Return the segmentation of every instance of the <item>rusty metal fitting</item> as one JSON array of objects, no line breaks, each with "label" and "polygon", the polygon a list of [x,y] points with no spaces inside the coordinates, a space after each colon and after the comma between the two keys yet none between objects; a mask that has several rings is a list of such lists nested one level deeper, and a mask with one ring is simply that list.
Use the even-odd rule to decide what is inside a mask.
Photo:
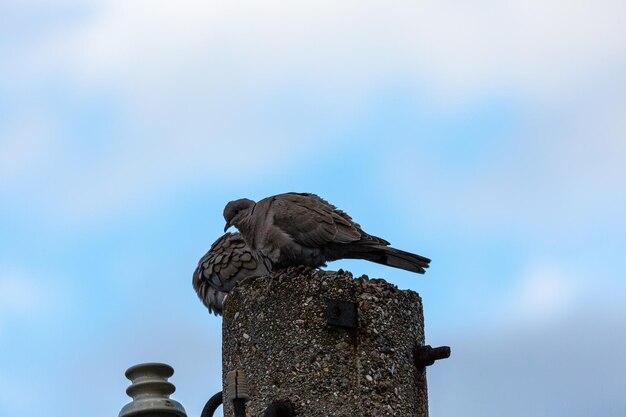
[{"label": "rusty metal fitting", "polygon": [[417,346],[414,350],[414,361],[416,366],[420,369],[422,369],[433,364],[437,360],[448,358],[450,357],[451,351],[450,347],[444,346],[433,348],[429,345],[423,346]]},{"label": "rusty metal fitting", "polygon": [[358,328],[358,309],[356,303],[341,300],[327,299],[327,323],[332,326],[342,327],[352,329]]},{"label": "rusty metal fitting", "polygon": [[246,401],[250,399],[247,381],[247,377],[243,371],[236,370],[228,372],[226,379],[226,392],[228,400],[242,399]]}]

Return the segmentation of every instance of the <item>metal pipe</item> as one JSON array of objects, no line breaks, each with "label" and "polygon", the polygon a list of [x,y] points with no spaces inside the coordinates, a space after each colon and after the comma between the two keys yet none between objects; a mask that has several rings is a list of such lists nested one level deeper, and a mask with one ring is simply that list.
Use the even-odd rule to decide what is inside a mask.
[{"label": "metal pipe", "polygon": [[223,402],[223,395],[222,390],[212,396],[207,402],[202,410],[201,417],[212,417],[217,409]]},{"label": "metal pipe", "polygon": [[449,358],[451,353],[450,347],[444,346],[433,348],[429,345],[423,346],[416,346],[414,350],[414,361],[416,365],[419,369],[423,369],[427,366],[433,365],[436,360]]},{"label": "metal pipe", "polygon": [[267,408],[264,413],[264,417],[294,417],[294,412],[293,405],[287,401],[282,402],[274,402],[270,404]]},{"label": "metal pipe", "polygon": [[234,412],[235,417],[246,417],[246,409],[245,404],[246,400],[242,398],[236,398],[232,400],[233,404]]}]

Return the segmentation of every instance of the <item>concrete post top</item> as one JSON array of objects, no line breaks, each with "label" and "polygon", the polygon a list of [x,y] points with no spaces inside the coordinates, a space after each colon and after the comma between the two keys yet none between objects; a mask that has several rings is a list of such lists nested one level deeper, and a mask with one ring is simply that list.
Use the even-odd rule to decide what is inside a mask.
[{"label": "concrete post top", "polygon": [[[383,279],[355,278],[347,271],[324,271],[307,268],[292,268],[284,272],[245,280],[228,295],[224,308],[223,333],[223,375],[233,370],[244,371],[248,377],[249,398],[248,409],[251,415],[261,415],[269,404],[276,401],[288,401],[294,404],[297,414],[308,417],[347,416],[388,416],[407,415],[427,417],[427,402],[425,370],[414,365],[414,349],[424,344],[422,300],[416,292],[401,290]],[[230,404],[225,404],[226,416],[230,411]]]},{"label": "concrete post top", "polygon": [[[244,297],[249,303],[251,297],[257,298],[261,302],[272,297],[272,293],[276,293],[278,288],[281,294],[299,294],[298,288],[305,290],[310,294],[311,299],[317,295],[335,298],[353,302],[367,301],[364,305],[366,311],[373,302],[380,303],[398,302],[398,298],[410,298],[415,309],[422,309],[422,300],[417,292],[410,290],[401,290],[396,286],[381,278],[370,278],[366,275],[354,278],[351,272],[342,270],[334,271],[327,271],[304,267],[297,267],[267,276],[260,276],[247,278],[233,289],[227,299],[227,303],[232,304],[240,303]],[[242,306],[233,305],[228,310],[232,314],[242,311]]]}]

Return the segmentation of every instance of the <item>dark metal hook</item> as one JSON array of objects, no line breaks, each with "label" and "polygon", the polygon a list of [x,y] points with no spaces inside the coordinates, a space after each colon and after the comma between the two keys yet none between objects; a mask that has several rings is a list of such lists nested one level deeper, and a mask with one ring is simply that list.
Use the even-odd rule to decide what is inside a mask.
[{"label": "dark metal hook", "polygon": [[201,417],[212,417],[217,409],[223,402],[223,395],[222,390],[212,396],[207,402],[202,410]]}]

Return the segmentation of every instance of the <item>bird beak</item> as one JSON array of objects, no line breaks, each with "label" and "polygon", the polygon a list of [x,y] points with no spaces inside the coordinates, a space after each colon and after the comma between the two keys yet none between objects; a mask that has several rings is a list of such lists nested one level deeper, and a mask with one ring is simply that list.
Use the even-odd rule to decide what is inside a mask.
[{"label": "bird beak", "polygon": [[227,222],[224,228],[224,232],[225,232],[232,226],[230,222]]}]

